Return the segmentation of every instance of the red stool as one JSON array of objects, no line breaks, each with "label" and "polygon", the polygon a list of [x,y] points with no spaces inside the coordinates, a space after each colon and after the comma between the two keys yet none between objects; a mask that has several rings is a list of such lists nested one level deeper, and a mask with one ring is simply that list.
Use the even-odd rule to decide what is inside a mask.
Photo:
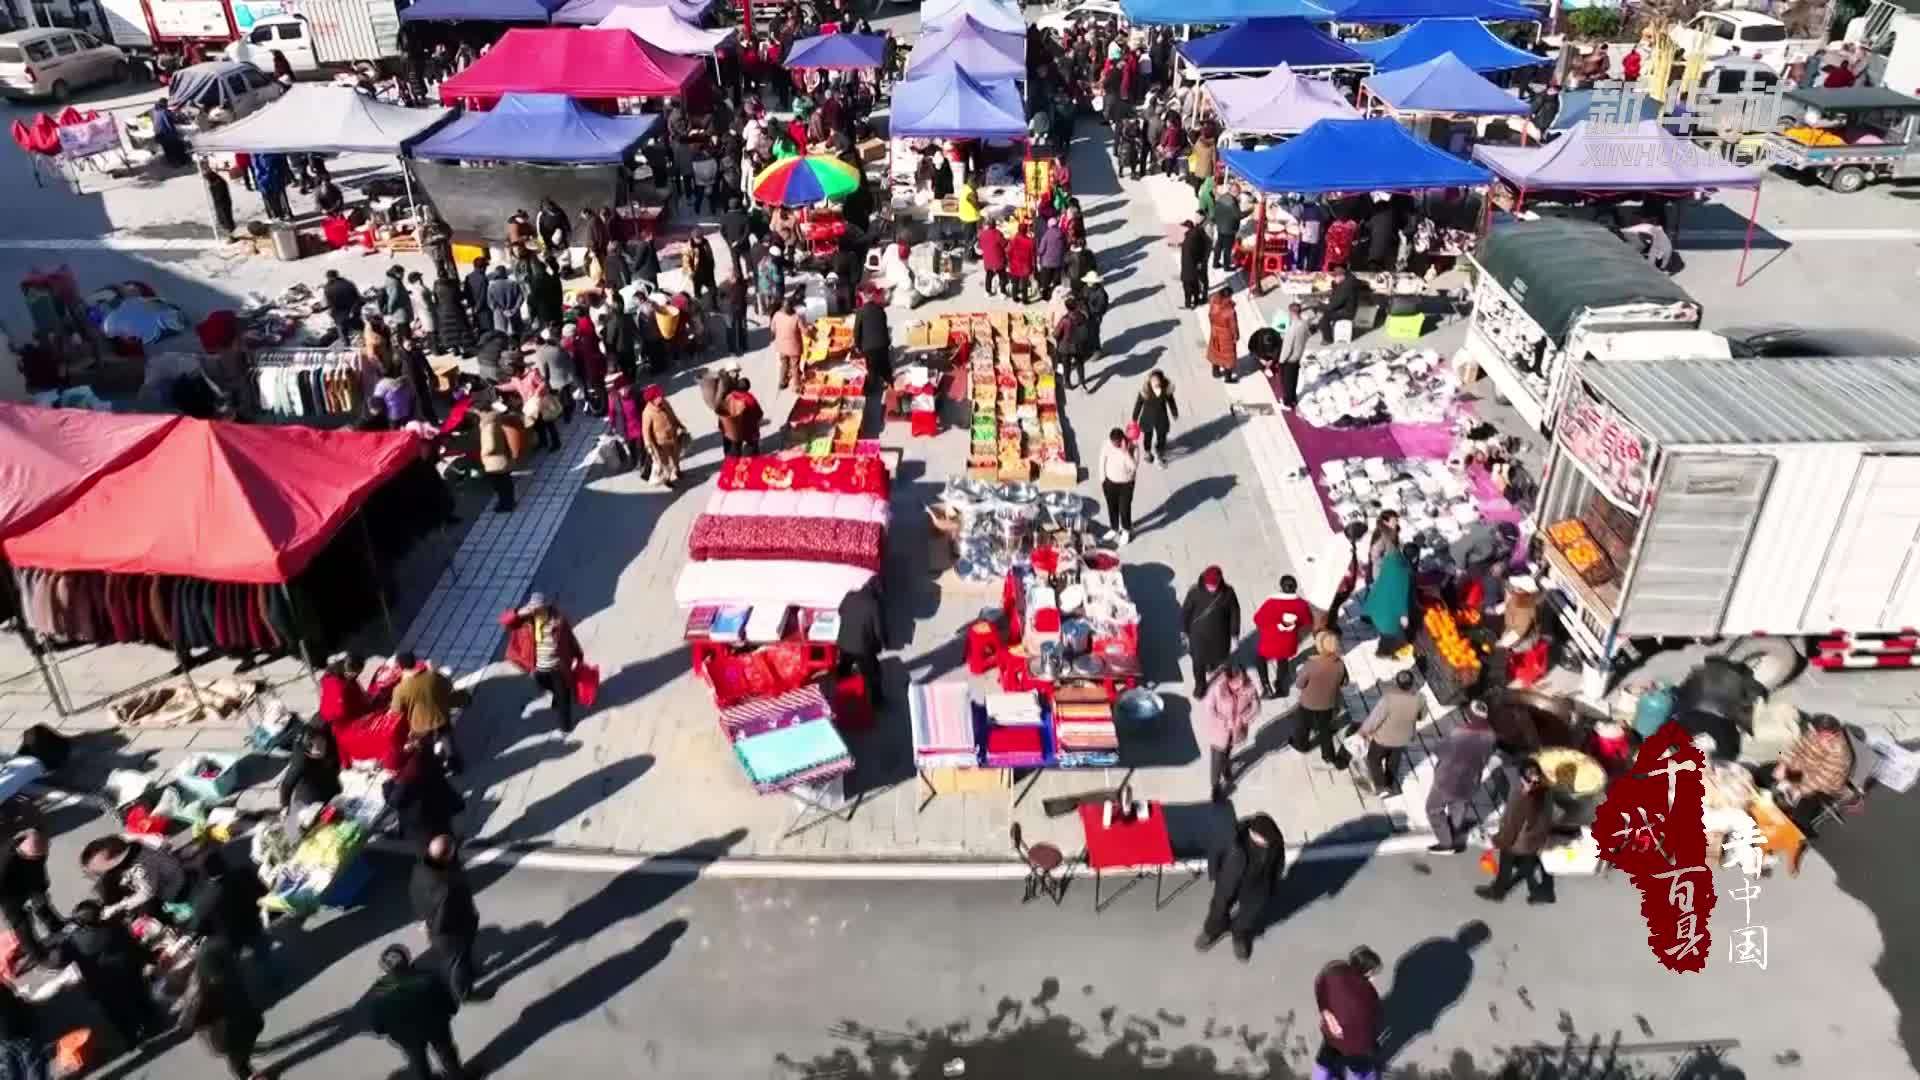
[{"label": "red stool", "polygon": [[875,714],[868,696],[865,680],[859,673],[853,672],[835,679],[831,685],[830,702],[834,711],[834,727],[843,734],[867,731],[874,726]]},{"label": "red stool", "polygon": [[1000,664],[1002,655],[1002,643],[997,630],[993,624],[983,619],[972,623],[967,631],[966,652],[968,671],[976,675],[984,674]]}]

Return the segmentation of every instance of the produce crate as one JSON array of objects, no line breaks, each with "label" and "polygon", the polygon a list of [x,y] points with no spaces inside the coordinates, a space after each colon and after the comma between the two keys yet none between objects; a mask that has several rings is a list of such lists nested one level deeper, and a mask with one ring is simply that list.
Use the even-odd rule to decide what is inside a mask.
[{"label": "produce crate", "polygon": [[1467,675],[1459,671],[1442,657],[1426,629],[1422,625],[1414,642],[1419,665],[1436,700],[1442,706],[1454,706],[1465,700],[1478,682],[1485,668]]}]

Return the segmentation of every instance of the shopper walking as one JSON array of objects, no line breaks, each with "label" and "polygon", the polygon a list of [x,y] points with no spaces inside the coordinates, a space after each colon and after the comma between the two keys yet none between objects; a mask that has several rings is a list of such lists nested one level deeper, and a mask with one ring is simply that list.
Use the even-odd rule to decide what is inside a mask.
[{"label": "shopper walking", "polygon": [[1402,670],[1395,675],[1393,684],[1379,698],[1357,733],[1367,741],[1365,764],[1369,780],[1377,793],[1397,795],[1400,789],[1397,777],[1398,765],[1405,747],[1410,743],[1425,711],[1423,701],[1417,691],[1417,678],[1411,670]]},{"label": "shopper walking", "polygon": [[1193,669],[1195,701],[1203,698],[1212,672],[1226,663],[1241,632],[1241,612],[1235,590],[1225,582],[1224,575],[1219,566],[1211,566],[1203,571],[1195,585],[1190,588],[1182,604],[1182,624]]},{"label": "shopper walking", "polygon": [[1210,854],[1208,869],[1215,885],[1204,923],[1194,944],[1197,951],[1206,952],[1223,936],[1232,935],[1234,957],[1243,962],[1250,961],[1253,936],[1258,932],[1268,904],[1277,891],[1285,860],[1284,839],[1274,819],[1263,812],[1239,821],[1227,843]]},{"label": "shopper walking", "polygon": [[458,1009],[458,1001],[442,981],[416,969],[410,953],[403,945],[388,945],[379,955],[382,973],[367,995],[370,1030],[398,1047],[407,1061],[409,1080],[432,1080],[436,1075],[429,1064],[428,1050],[437,1058],[446,1077],[458,1079],[468,1075],[452,1037],[451,1022]]},{"label": "shopper walking", "polygon": [[1497,871],[1493,883],[1475,888],[1476,895],[1499,902],[1518,884],[1524,881],[1528,889],[1528,904],[1549,904],[1555,901],[1553,878],[1545,870],[1539,855],[1550,844],[1553,828],[1553,809],[1550,789],[1540,764],[1528,758],[1519,765],[1520,790],[1508,803],[1492,843],[1498,854]]},{"label": "shopper walking", "polygon": [[722,400],[718,412],[718,419],[724,456],[734,457],[759,455],[760,429],[764,420],[764,411],[751,391],[750,379],[740,378]]},{"label": "shopper walking", "polygon": [[1209,328],[1208,358],[1213,377],[1231,384],[1238,381],[1237,367],[1240,348],[1240,330],[1236,308],[1228,283],[1223,283],[1216,288],[1211,297],[1208,310]]},{"label": "shopper walking", "polygon": [[506,655],[509,662],[531,676],[540,689],[549,693],[560,734],[570,736],[574,727],[574,679],[583,657],[569,620],[539,592],[533,592],[523,606],[503,613],[499,620],[508,631]]},{"label": "shopper walking", "polygon": [[1023,304],[1029,302],[1031,291],[1030,287],[1035,267],[1035,243],[1025,222],[1019,224],[1013,237],[1008,241],[1006,255],[1006,277],[1009,284],[1009,293],[1016,302]]},{"label": "shopper walking", "polygon": [[880,578],[876,576],[857,589],[849,591],[843,598],[838,610],[840,622],[836,643],[839,653],[838,674],[842,677],[857,670],[861,676],[869,702],[877,707],[882,703],[882,671],[878,655],[884,650],[887,638],[883,599],[879,590]]},{"label": "shopper walking", "polygon": [[0,916],[17,941],[21,955],[30,962],[42,962],[48,954],[48,948],[34,928],[36,921],[49,936],[59,934],[67,923],[54,908],[50,898],[50,881],[46,867],[49,848],[46,836],[40,829],[29,827],[18,832],[4,854],[4,862],[0,862]]},{"label": "shopper walking", "polygon": [[144,970],[152,959],[121,921],[106,918],[98,901],[87,899],[73,905],[72,924],[44,955],[59,974],[39,988],[34,998],[45,1001],[64,987],[79,984],[96,1005],[125,1048],[134,1048],[166,1028],[166,1018],[154,1000]]},{"label": "shopper walking", "polygon": [[1183,222],[1184,231],[1181,243],[1180,266],[1184,308],[1191,309],[1207,303],[1208,279],[1208,262],[1211,249],[1207,235],[1198,218]]},{"label": "shopper walking", "polygon": [[264,1080],[267,1074],[253,1067],[254,1050],[264,1026],[263,1014],[248,992],[230,949],[215,940],[201,944],[187,994],[180,1008],[181,1026],[199,1035],[211,1051],[226,1064],[231,1080]]},{"label": "shopper walking", "polygon": [[651,459],[644,448],[644,429],[641,403],[636,399],[627,375],[619,370],[606,375],[607,418],[610,432],[617,441],[618,449],[626,467],[646,480],[651,474]]},{"label": "shopper walking", "polygon": [[892,380],[891,353],[891,332],[885,304],[879,290],[869,290],[855,315],[853,328],[854,350],[866,362],[869,378],[869,386],[874,390],[890,385]]},{"label": "shopper walking", "polygon": [[1110,430],[1107,445],[1102,448],[1100,462],[1102,488],[1110,525],[1118,544],[1123,546],[1130,541],[1133,524],[1132,505],[1139,459],[1137,447],[1129,441],[1124,430],[1115,428]]},{"label": "shopper walking", "polygon": [[1275,364],[1280,383],[1280,393],[1283,406],[1290,411],[1297,407],[1300,370],[1310,341],[1313,324],[1304,306],[1296,302],[1288,305],[1289,322],[1283,334],[1281,350]]},{"label": "shopper walking", "polygon": [[1330,963],[1315,977],[1314,990],[1323,1041],[1315,1057],[1314,1080],[1373,1080],[1379,1075],[1377,1057],[1382,1018],[1381,1000],[1372,980],[1382,966],[1379,956],[1365,945],[1354,948],[1345,960]]},{"label": "shopper walking", "polygon": [[1259,697],[1253,682],[1242,665],[1229,663],[1207,690],[1200,712],[1205,722],[1205,738],[1210,751],[1210,782],[1212,799],[1217,802],[1226,799],[1232,785],[1232,755],[1234,750],[1246,740],[1259,711]]},{"label": "shopper walking", "polygon": [[1336,734],[1342,689],[1347,682],[1348,674],[1340,655],[1338,636],[1330,631],[1323,631],[1315,636],[1315,654],[1302,665],[1299,676],[1298,724],[1292,739],[1293,748],[1305,754],[1319,742],[1324,761],[1336,768],[1344,769],[1350,761]]},{"label": "shopper walking", "polygon": [[784,390],[791,386],[798,386],[802,380],[801,368],[805,337],[808,329],[806,322],[798,312],[792,297],[784,297],[771,318],[771,333],[780,368],[778,389]]},{"label": "shopper walking", "polygon": [[507,411],[492,389],[488,388],[475,393],[473,410],[477,426],[477,447],[482,470],[495,496],[493,510],[499,513],[510,513],[516,505],[511,470],[513,460],[503,428]]},{"label": "shopper walking", "polygon": [[1446,734],[1437,752],[1433,779],[1426,805],[1427,818],[1435,836],[1435,843],[1426,850],[1433,854],[1457,854],[1465,850],[1465,822],[1469,807],[1481,787],[1486,765],[1494,753],[1496,740],[1489,721],[1489,711],[1486,702],[1477,699],[1467,706],[1458,724]]},{"label": "shopper walking", "polygon": [[475,977],[473,950],[479,927],[479,916],[471,887],[458,860],[456,842],[451,835],[442,834],[429,841],[419,863],[415,866],[410,884],[410,896],[416,917],[420,919],[433,948],[443,963],[447,988],[456,1001],[484,1000],[474,987]]},{"label": "shopper walking", "polygon": [[1048,217],[1036,242],[1035,259],[1037,274],[1038,299],[1043,302],[1050,300],[1055,289],[1058,285],[1066,260],[1066,240],[1057,217]]},{"label": "shopper walking", "polygon": [[1011,296],[1011,286],[1007,278],[1008,240],[998,225],[988,224],[980,230],[978,243],[986,293],[991,296],[1004,292]]},{"label": "shopper walking", "polygon": [[1081,298],[1088,320],[1088,347],[1086,360],[1098,359],[1103,351],[1105,341],[1103,334],[1104,320],[1111,307],[1111,298],[1097,270],[1089,269],[1079,275],[1077,279],[1083,288]]},{"label": "shopper walking", "polygon": [[680,461],[689,437],[660,386],[650,385],[643,390],[642,401],[641,426],[644,449],[651,459],[654,480],[669,488],[676,486],[680,477]]},{"label": "shopper walking", "polygon": [[1383,658],[1396,657],[1407,645],[1413,586],[1412,560],[1418,552],[1411,545],[1390,547],[1384,554],[1364,602],[1365,613],[1379,635],[1377,654]]},{"label": "shopper walking", "polygon": [[1164,462],[1168,456],[1167,443],[1171,424],[1180,415],[1171,382],[1162,371],[1156,369],[1150,373],[1133,406],[1132,419],[1139,427],[1145,459],[1149,463]]},{"label": "shopper walking", "polygon": [[1273,699],[1285,697],[1292,689],[1293,664],[1300,651],[1301,636],[1312,624],[1312,609],[1299,594],[1297,581],[1291,574],[1280,577],[1278,591],[1264,599],[1251,619],[1257,632],[1257,671],[1264,698]]},{"label": "shopper walking", "polygon": [[1210,214],[1214,231],[1212,250],[1214,266],[1224,272],[1232,273],[1234,269],[1234,259],[1242,217],[1242,208],[1236,191],[1230,189],[1217,193]]}]

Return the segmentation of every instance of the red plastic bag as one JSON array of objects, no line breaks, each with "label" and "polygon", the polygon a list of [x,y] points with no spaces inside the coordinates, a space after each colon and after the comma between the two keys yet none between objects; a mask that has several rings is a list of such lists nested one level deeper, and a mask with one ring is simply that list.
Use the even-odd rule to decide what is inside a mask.
[{"label": "red plastic bag", "polygon": [[1131,443],[1136,443],[1140,442],[1143,434],[1141,426],[1137,421],[1130,421],[1125,430],[1127,440]]},{"label": "red plastic bag", "polygon": [[1481,854],[1479,860],[1479,868],[1485,875],[1492,876],[1497,873],[1498,861],[1496,849],[1488,847]]},{"label": "red plastic bag", "polygon": [[600,672],[597,666],[585,663],[577,663],[574,669],[574,694],[576,702],[583,708],[591,708],[596,700],[600,684]]}]

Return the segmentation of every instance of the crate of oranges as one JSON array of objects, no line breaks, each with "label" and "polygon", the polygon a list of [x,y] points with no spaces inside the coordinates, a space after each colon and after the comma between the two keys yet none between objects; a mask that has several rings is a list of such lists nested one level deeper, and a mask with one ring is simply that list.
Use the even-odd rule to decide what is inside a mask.
[{"label": "crate of oranges", "polygon": [[1478,676],[1481,665],[1478,649],[1462,632],[1452,613],[1441,606],[1427,608],[1423,618],[1423,629],[1432,646],[1433,655],[1442,661],[1464,682],[1470,682]]}]

